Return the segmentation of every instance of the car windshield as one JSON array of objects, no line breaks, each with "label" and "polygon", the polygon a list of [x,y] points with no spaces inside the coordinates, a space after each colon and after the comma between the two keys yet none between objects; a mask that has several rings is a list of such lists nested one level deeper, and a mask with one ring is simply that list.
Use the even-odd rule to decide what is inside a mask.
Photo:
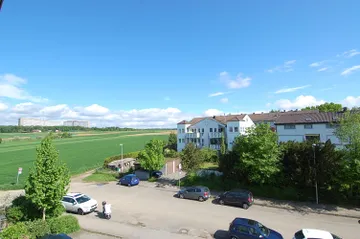
[{"label": "car windshield", "polygon": [[266,227],[260,223],[258,223],[258,226],[262,234],[266,236],[269,236],[270,232],[270,230]]},{"label": "car windshield", "polygon": [[91,199],[87,196],[85,195],[81,195],[83,196],[76,198],[76,200],[79,204],[84,203],[90,200]]},{"label": "car windshield", "polygon": [[303,230],[296,232],[295,235],[295,239],[304,239],[305,237],[302,231]]},{"label": "car windshield", "polygon": [[333,234],[331,234],[333,238],[334,239],[341,239],[341,238]]}]

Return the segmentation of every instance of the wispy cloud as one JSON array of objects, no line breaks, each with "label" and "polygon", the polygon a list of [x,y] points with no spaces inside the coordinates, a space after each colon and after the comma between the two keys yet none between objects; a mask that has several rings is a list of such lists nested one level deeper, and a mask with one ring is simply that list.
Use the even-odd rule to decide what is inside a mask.
[{"label": "wispy cloud", "polygon": [[208,97],[213,97],[220,96],[230,93],[228,92],[214,92],[216,93],[209,94]]},{"label": "wispy cloud", "polygon": [[223,98],[219,101],[222,103],[228,103],[229,99],[228,101],[228,98]]},{"label": "wispy cloud", "polygon": [[319,62],[315,62],[309,65],[311,67],[319,67],[323,65],[325,61],[321,61]]},{"label": "wispy cloud", "polygon": [[356,65],[356,66],[351,67],[344,70],[341,74],[341,75],[345,76],[350,74],[354,72],[355,71],[360,70],[360,65]]},{"label": "wispy cloud", "polygon": [[276,91],[275,94],[287,93],[296,91],[302,89],[310,87],[312,85],[305,85],[303,86],[296,87],[290,88],[284,88]]},{"label": "wispy cloud", "polygon": [[317,70],[319,72],[325,71],[329,69],[328,67],[324,67]]},{"label": "wispy cloud", "polygon": [[271,73],[278,72],[288,72],[293,71],[293,66],[296,62],[296,60],[289,60],[291,61],[287,61],[282,64],[284,65],[280,65],[273,68],[267,70],[267,72]]},{"label": "wispy cloud", "polygon": [[346,58],[350,58],[360,54],[360,52],[355,49],[351,49],[353,50],[346,51],[341,54],[337,55],[338,57],[341,56],[345,57]]},{"label": "wispy cloud", "polygon": [[250,86],[251,82],[252,79],[249,77],[243,77],[241,73],[238,74],[235,79],[232,78],[228,72],[224,71],[225,72],[221,72],[219,76],[220,77],[220,81],[224,83],[230,89],[234,89],[245,88],[249,86]]}]

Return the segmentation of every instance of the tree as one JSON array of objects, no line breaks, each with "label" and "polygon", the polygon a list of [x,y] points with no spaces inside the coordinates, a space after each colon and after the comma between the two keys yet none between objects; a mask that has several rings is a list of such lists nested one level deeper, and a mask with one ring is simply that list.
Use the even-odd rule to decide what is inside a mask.
[{"label": "tree", "polygon": [[61,199],[67,192],[70,181],[70,177],[68,169],[64,163],[59,160],[59,154],[52,142],[51,138],[48,136],[41,141],[40,147],[39,145],[36,150],[37,154],[37,158],[34,166],[30,172],[25,186],[26,198],[32,201],[42,213],[42,219],[45,220],[47,211],[53,212],[58,210],[61,206]]},{"label": "tree", "polygon": [[220,151],[221,155],[224,155],[226,153],[227,149],[225,141],[224,132],[221,137],[221,144]]},{"label": "tree", "polygon": [[0,139],[0,144],[1,144],[3,140],[2,139],[1,137]]},{"label": "tree", "polygon": [[280,170],[279,167],[279,161],[280,151],[278,145],[278,138],[277,134],[273,132],[268,124],[261,124],[256,127],[252,127],[247,131],[247,135],[243,135],[236,138],[233,147],[233,149],[240,157],[235,166],[237,170],[242,172],[242,174],[248,182],[261,183],[259,184],[269,183]]},{"label": "tree", "polygon": [[218,152],[216,150],[206,147],[205,147],[200,150],[201,157],[204,162],[218,162]]},{"label": "tree", "polygon": [[191,143],[188,143],[183,150],[180,155],[181,160],[183,169],[188,172],[190,172],[198,170],[203,162],[203,159],[199,148],[196,147],[195,144]]},{"label": "tree", "polygon": [[165,160],[163,152],[163,148],[165,144],[163,140],[153,139],[148,143],[146,144],[144,150],[143,150],[139,153],[138,158],[142,167],[145,169],[150,171],[159,170],[164,166],[165,162]]},{"label": "tree", "polygon": [[302,109],[301,109],[302,111],[311,110],[319,110],[319,112],[338,112],[342,111],[343,108],[341,104],[339,104],[331,102],[330,103],[326,102],[326,103],[320,105],[314,106],[309,106]]},{"label": "tree", "polygon": [[168,148],[176,151],[177,149],[177,135],[175,133],[171,132],[168,139],[168,145],[167,143]]}]

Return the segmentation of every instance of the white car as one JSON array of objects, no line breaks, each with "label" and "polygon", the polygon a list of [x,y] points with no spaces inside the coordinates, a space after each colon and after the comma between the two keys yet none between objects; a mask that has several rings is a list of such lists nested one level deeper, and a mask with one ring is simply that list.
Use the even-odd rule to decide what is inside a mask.
[{"label": "white car", "polygon": [[296,232],[293,238],[294,239],[312,239],[316,238],[327,239],[343,239],[341,238],[324,230],[312,229],[303,229],[301,230]]},{"label": "white car", "polygon": [[98,206],[98,205],[97,201],[84,194],[80,193],[68,193],[67,195],[63,197],[62,202],[63,205],[66,211],[73,212],[75,212],[81,215],[91,212],[95,211]]}]

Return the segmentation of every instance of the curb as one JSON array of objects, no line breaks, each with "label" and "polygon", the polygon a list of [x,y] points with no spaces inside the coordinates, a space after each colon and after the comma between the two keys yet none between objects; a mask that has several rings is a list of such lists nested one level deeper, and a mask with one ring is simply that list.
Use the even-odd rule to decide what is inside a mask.
[{"label": "curb", "polygon": [[107,233],[100,232],[88,229],[82,228],[81,226],[81,230],[89,233],[100,235],[111,237],[122,239],[125,239],[122,237],[118,236]]}]

